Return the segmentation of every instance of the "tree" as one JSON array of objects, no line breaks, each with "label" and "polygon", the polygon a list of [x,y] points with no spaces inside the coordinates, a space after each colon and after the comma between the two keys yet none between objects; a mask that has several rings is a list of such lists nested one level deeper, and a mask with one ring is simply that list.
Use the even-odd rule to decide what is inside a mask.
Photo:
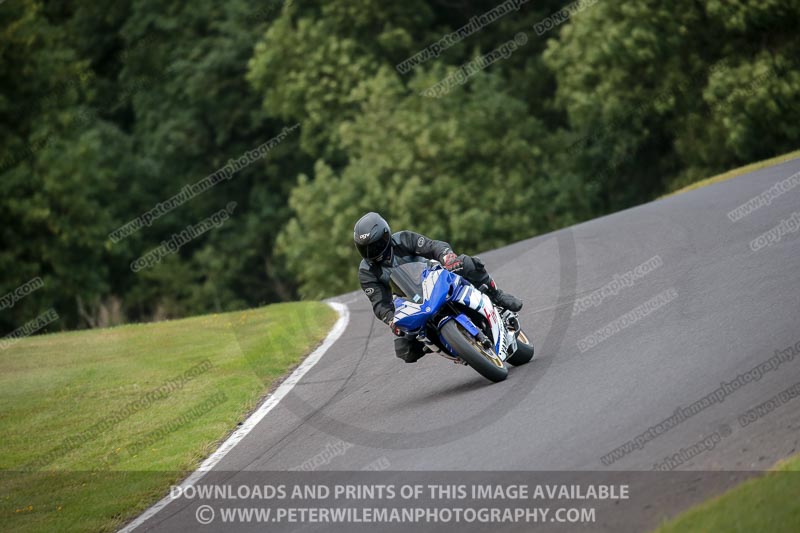
[{"label": "tree", "polygon": [[343,146],[351,158],[341,174],[321,160],[316,163],[313,181],[302,175],[289,203],[296,214],[278,238],[278,249],[299,281],[301,296],[315,298],[355,288],[355,267],[360,259],[352,245],[352,227],[359,215],[371,210],[382,212],[396,229],[408,227],[448,241],[460,252],[473,253],[531,235],[547,226],[553,188],[541,174],[537,161],[542,157],[532,141],[542,134],[541,123],[527,116],[525,104],[503,93],[501,79],[488,74],[472,81],[469,89],[460,89],[439,99],[419,97],[419,93],[447,73],[442,69],[417,76],[410,92],[389,68],[383,68],[374,78],[363,83],[356,92],[365,102],[357,116],[339,127]]}]

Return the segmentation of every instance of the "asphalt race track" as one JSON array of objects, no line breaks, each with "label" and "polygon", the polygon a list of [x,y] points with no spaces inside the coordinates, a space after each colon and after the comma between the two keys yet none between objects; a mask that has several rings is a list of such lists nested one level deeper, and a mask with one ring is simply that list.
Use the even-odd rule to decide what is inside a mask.
[{"label": "asphalt race track", "polygon": [[[334,299],[347,304],[351,314],[346,332],[277,407],[208,474],[232,484],[256,471],[301,469],[328,448],[323,464],[313,464],[316,472],[376,469],[398,474],[407,471],[548,471],[563,478],[618,475],[618,471],[649,471],[668,457],[711,435],[717,435],[714,447],[669,468],[689,474],[672,474],[673,490],[650,488],[645,474],[630,483],[639,499],[581,530],[643,530],[799,450],[800,399],[781,405],[754,421],[739,416],[800,381],[800,355],[770,366],[769,359],[800,347],[800,232],[786,231],[778,241],[754,251],[751,242],[800,210],[800,187],[786,192],[735,222],[727,216],[732,210],[800,170],[800,159],[481,254],[499,286],[523,298],[522,325],[535,341],[537,357],[528,365],[512,369],[506,382],[492,385],[472,370],[429,355],[416,364],[404,364],[393,356],[391,332],[374,318],[365,296],[355,292]],[[178,499],[145,522],[137,531],[186,531],[222,529],[198,526],[192,505]],[[611,459],[606,454],[736,379],[720,398],[639,446]],[[650,271],[624,286],[625,275],[652,258]],[[588,308],[575,310],[575,301],[607,286]],[[296,527],[304,531],[331,531],[333,527]],[[617,321],[617,325],[590,339],[590,335]]]}]

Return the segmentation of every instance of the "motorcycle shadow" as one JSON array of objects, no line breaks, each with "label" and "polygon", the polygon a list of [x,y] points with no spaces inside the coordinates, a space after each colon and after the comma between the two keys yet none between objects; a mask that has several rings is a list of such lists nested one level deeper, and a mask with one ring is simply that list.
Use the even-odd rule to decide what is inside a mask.
[{"label": "motorcycle shadow", "polygon": [[404,406],[413,408],[422,407],[430,407],[431,403],[436,403],[442,401],[452,401],[459,396],[473,393],[492,386],[496,387],[502,383],[494,384],[486,381],[482,376],[477,375],[474,377],[470,376],[465,378],[465,380],[442,388],[425,393],[415,394],[413,398],[404,403]]}]

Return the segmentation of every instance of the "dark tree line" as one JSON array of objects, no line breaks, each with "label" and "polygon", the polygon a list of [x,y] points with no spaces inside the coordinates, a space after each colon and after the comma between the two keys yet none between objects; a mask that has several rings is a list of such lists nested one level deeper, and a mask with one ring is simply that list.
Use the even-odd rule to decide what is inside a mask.
[{"label": "dark tree line", "polygon": [[[800,41],[797,37],[800,4],[795,0],[585,2],[549,32],[542,22],[568,4],[556,1],[526,2],[407,70],[395,66],[502,3],[498,1],[227,1],[163,2],[144,0],[58,2],[11,0],[0,5],[2,94],[0,98],[0,297],[38,276],[45,285],[0,311],[3,335],[52,307],[62,318],[50,329],[96,326],[240,308],[299,297],[315,298],[354,288],[356,255],[350,241],[353,221],[365,210],[381,210],[397,228],[407,226],[448,240],[466,253],[487,249],[640,203],[710,174],[797,148],[800,134]],[[297,122],[301,128],[252,164],[122,240],[113,243],[108,234]],[[181,247],[153,267],[134,273],[131,262],[234,201],[238,207],[230,219]],[[479,72],[462,67],[522,33],[528,41]],[[440,97],[425,96],[426,89],[449,77],[459,82]]]}]

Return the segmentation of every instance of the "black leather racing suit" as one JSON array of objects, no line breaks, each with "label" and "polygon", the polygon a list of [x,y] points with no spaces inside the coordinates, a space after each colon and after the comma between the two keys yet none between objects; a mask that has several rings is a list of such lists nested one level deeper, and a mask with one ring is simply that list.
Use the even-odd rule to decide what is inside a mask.
[{"label": "black leather racing suit", "polygon": [[[432,259],[442,262],[442,257],[453,251],[448,243],[431,239],[418,233],[410,231],[399,231],[392,235],[392,257],[390,262],[375,263],[371,265],[365,260],[361,261],[358,274],[361,286],[371,303],[376,317],[389,325],[394,316],[394,308],[390,285],[391,271],[398,266],[412,262],[422,262]],[[491,283],[491,278],[479,258],[462,255],[458,257],[463,263],[463,269],[459,274],[477,287]],[[422,345],[414,339],[400,337],[395,340],[396,355],[410,363],[409,355],[422,355],[409,352],[422,349]]]}]

